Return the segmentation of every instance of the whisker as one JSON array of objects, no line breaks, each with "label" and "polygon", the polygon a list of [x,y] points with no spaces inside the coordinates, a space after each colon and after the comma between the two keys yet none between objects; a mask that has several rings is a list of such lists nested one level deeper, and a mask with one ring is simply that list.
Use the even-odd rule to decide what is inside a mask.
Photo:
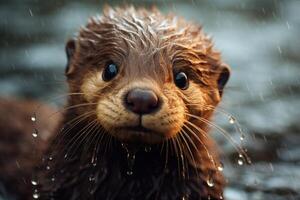
[{"label": "whisker", "polygon": [[[69,153],[73,148],[77,141],[81,138],[86,136],[83,132],[87,129],[91,127],[96,121],[92,121],[88,123],[72,138],[68,143],[67,143],[64,149],[65,151],[67,148],[67,153],[65,154],[69,155]],[[69,146],[70,145],[72,146]],[[74,154],[74,151],[73,152]]]},{"label": "whisker", "polygon": [[99,103],[81,103],[83,104],[78,104],[70,106],[64,107],[64,108],[57,111],[53,113],[48,116],[47,117],[47,118],[51,118],[52,117],[56,114],[61,113],[64,111],[71,109],[80,107],[93,105],[97,105]]},{"label": "whisker", "polygon": [[[65,123],[68,125],[72,125],[70,126],[65,129],[64,128],[63,126],[63,130],[59,132],[57,136],[55,137],[57,138],[59,138],[54,141],[54,144],[53,142],[54,147],[57,147],[63,139],[63,138],[67,136],[72,129],[78,124],[87,118],[93,115],[94,113],[94,111],[90,111],[92,112],[88,112],[78,116],[67,122]],[[57,137],[60,135],[61,135],[61,137]]]},{"label": "whisker", "polygon": [[193,135],[200,143],[203,147],[206,152],[209,159],[215,167],[217,166],[213,157],[210,153],[205,144],[194,131],[190,129],[187,125],[183,124],[184,127],[187,128],[190,133],[193,134]]},{"label": "whisker", "polygon": [[245,156],[246,160],[249,163],[247,164],[251,164],[251,160],[248,155],[244,150],[244,149],[240,147],[240,145],[235,142],[229,134],[229,133],[222,128],[212,123],[208,120],[204,118],[198,117],[198,116],[187,113],[186,113],[187,115],[197,119],[207,124],[208,125],[213,127],[217,129],[224,137],[228,139],[233,146],[238,152],[240,154],[244,156]]}]

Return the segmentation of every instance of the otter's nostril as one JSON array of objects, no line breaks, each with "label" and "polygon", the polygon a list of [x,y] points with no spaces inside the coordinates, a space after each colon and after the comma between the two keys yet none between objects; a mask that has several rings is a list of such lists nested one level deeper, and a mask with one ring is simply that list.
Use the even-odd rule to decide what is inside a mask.
[{"label": "otter's nostril", "polygon": [[129,91],[126,97],[126,107],[133,112],[139,114],[148,114],[155,111],[158,108],[159,104],[159,99],[155,92],[149,89],[145,89],[137,88],[130,91]]}]

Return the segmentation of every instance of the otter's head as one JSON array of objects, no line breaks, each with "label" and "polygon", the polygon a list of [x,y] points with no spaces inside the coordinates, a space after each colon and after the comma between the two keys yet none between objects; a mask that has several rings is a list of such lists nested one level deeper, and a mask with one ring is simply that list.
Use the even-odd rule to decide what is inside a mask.
[{"label": "otter's head", "polygon": [[[71,92],[76,93],[82,93],[79,102],[90,104],[91,106],[78,109],[78,115],[90,112],[105,131],[121,141],[146,143],[150,144],[159,143],[170,138],[175,137],[186,127],[193,127],[195,116],[207,119],[210,115],[212,108],[216,106],[220,100],[223,89],[229,77],[229,68],[221,63],[219,53],[213,50],[211,41],[201,30],[200,26],[185,21],[172,15],[164,15],[155,10],[147,11],[143,9],[125,8],[119,8],[115,9],[107,8],[102,16],[90,19],[87,25],[81,29],[77,38],[68,42],[66,48],[68,59],[66,74]],[[72,104],[76,104],[74,98]]]}]

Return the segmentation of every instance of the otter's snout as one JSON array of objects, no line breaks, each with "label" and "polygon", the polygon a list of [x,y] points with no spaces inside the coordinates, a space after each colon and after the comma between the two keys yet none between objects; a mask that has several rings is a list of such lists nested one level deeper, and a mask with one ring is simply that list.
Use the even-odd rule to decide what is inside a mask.
[{"label": "otter's snout", "polygon": [[157,110],[159,106],[159,99],[155,92],[149,89],[146,89],[137,88],[130,90],[127,94],[125,98],[125,107],[131,111],[135,113],[140,115],[145,114],[149,114]]}]

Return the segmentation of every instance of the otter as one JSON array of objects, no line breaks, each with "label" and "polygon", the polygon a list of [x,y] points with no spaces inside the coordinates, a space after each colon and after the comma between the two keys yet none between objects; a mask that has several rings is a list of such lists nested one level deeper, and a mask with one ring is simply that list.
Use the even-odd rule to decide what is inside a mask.
[{"label": "otter", "polygon": [[188,199],[216,200],[223,199],[223,191],[225,183],[220,167],[217,149],[209,133],[213,111],[220,101],[223,94],[223,90],[230,76],[230,69],[222,60],[219,52],[214,49],[212,41],[202,30],[201,26],[172,14],[164,15],[155,8],[151,9],[137,8],[127,6],[114,8],[106,7],[101,16],[91,17],[86,26],[81,28],[77,36],[66,43],[67,64],[65,73],[69,90],[67,104],[57,129],[49,140],[41,162],[33,170],[33,198],[38,199],[74,200],[93,199]]}]

